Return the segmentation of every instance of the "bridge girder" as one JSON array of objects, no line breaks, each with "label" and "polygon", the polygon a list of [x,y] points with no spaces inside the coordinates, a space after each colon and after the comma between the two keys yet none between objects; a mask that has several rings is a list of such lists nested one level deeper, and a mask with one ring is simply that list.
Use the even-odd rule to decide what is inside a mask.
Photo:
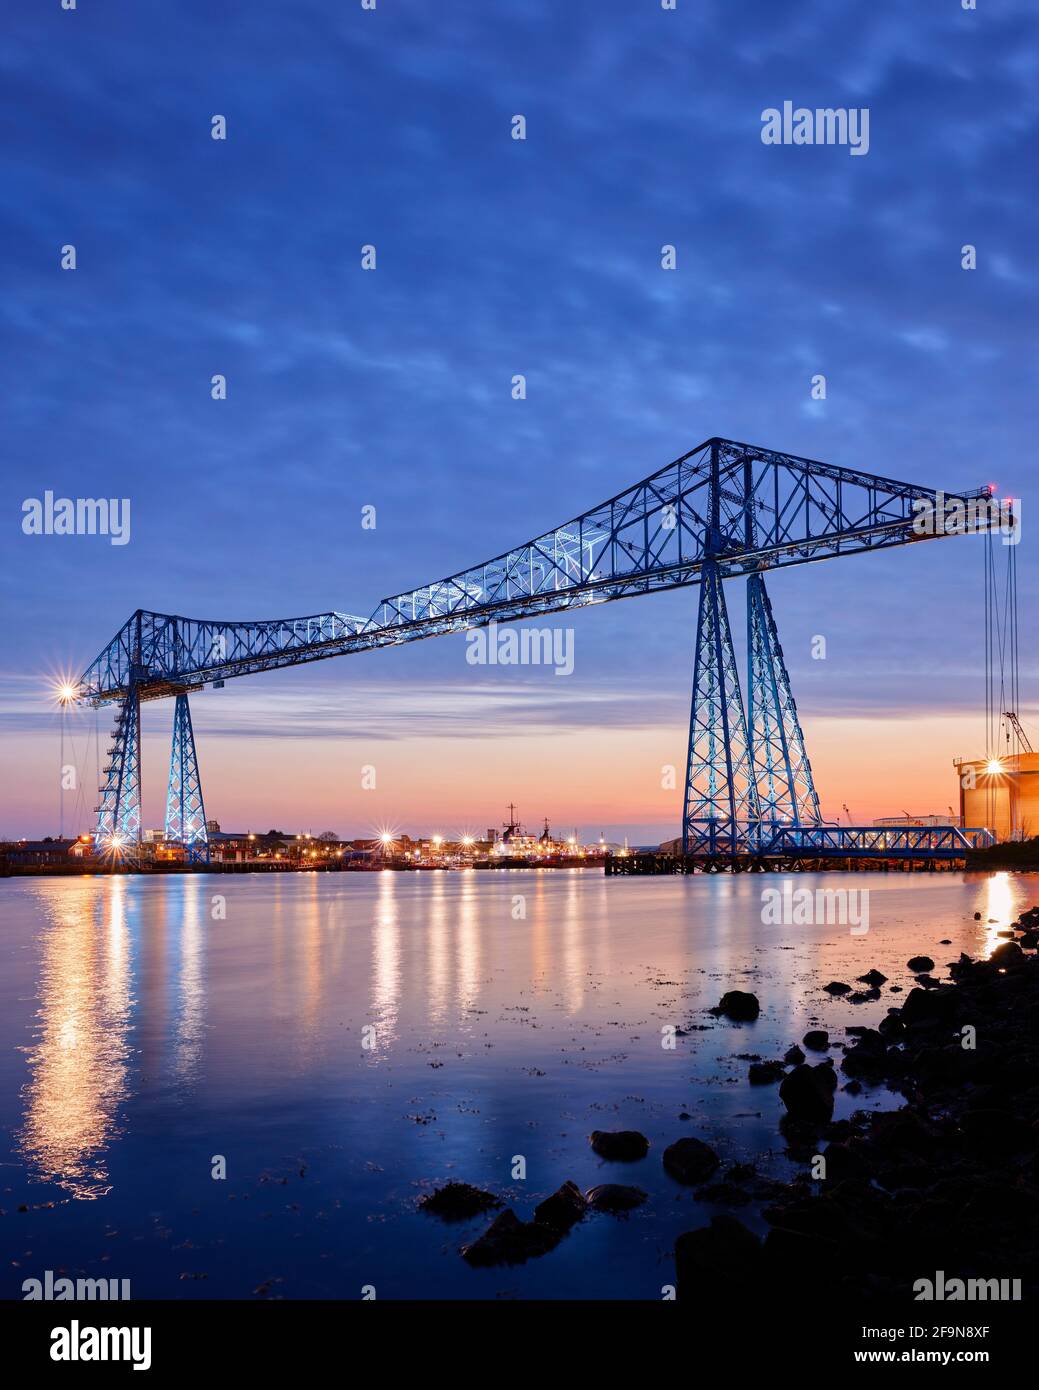
[{"label": "bridge girder", "polygon": [[[145,610],[135,612],[79,679],[79,698],[97,705],[126,698],[132,670],[140,700],[161,698],[212,682],[500,622],[520,620],[646,593],[699,584],[707,561],[715,562],[720,579],[906,544],[935,537],[913,526],[920,509],[936,505],[937,490],[715,437],[645,479],[572,520],[484,563],[381,601],[367,618],[340,612],[248,622],[193,619]],[[949,501],[979,498],[984,490],[967,494],[946,494]]]}]

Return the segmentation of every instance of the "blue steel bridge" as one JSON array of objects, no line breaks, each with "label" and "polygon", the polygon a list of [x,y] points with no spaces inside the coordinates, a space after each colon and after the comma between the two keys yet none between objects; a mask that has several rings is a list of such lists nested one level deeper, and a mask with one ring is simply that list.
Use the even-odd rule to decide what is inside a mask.
[{"label": "blue steel bridge", "polygon": [[[133,613],[79,679],[76,698],[91,705],[114,705],[115,717],[96,814],[95,848],[100,853],[132,854],[141,834],[141,707],[167,697],[175,702],[165,831],[192,862],[209,859],[203,794],[189,708],[190,693],[235,678],[499,623],[517,621],[675,588],[699,586],[682,832],[684,853],[711,865],[836,858],[956,859],[993,838],[985,829],[843,827],[822,821],[808,755],[764,579],[765,572],[941,538],[943,529],[921,522],[940,507],[934,489],[714,437],[596,507],[494,558],[382,600],[368,616],[335,611],[303,617],[250,621],[198,619],[142,610]],[[725,599],[725,580],[743,580],[747,590],[747,668],[745,703]],[[946,504],[976,502],[988,489],[943,494]]]}]

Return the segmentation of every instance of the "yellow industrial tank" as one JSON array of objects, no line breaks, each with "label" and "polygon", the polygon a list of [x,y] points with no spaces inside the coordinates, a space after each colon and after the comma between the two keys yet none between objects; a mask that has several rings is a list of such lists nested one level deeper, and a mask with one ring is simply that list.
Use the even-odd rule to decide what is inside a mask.
[{"label": "yellow industrial tank", "polygon": [[990,760],[955,760],[960,782],[961,824],[966,827],[988,827],[1000,842],[1039,836],[1039,753],[1027,752]]}]

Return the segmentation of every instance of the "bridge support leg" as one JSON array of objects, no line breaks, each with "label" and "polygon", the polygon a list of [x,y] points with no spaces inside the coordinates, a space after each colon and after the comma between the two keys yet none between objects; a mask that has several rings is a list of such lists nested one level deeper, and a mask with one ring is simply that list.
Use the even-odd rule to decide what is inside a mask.
[{"label": "bridge support leg", "polygon": [[756,825],[760,817],[738,672],[718,565],[714,560],[706,560],[702,568],[683,823],[683,853],[688,854],[728,854],[756,850]]},{"label": "bridge support leg", "polygon": [[140,841],[141,825],[140,700],[137,684],[131,680],[127,696],[119,705],[108,751],[108,761],[104,769],[105,780],[101,788],[94,839],[94,853],[102,856],[131,858],[135,855]]},{"label": "bridge support leg", "polygon": [[165,834],[167,841],[178,841],[183,845],[185,861],[191,863],[209,863],[209,848],[202,792],[187,693],[181,693],[176,696],[173,729],[170,774],[166,807]]},{"label": "bridge support leg", "polygon": [[820,822],[819,802],[773,615],[762,574],[753,574],[747,581],[748,647],[748,677],[747,720],[754,779],[760,813],[762,835],[767,837],[775,824],[813,825]]}]

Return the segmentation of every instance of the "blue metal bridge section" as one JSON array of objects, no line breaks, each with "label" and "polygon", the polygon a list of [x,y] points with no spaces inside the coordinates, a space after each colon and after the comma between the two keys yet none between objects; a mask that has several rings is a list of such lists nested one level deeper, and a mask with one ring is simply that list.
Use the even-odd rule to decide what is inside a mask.
[{"label": "blue metal bridge section", "polygon": [[820,823],[816,825],[790,825],[777,827],[760,843],[761,858],[787,861],[805,859],[816,861],[853,859],[896,860],[962,860],[970,851],[986,847],[994,841],[989,829],[951,826],[850,827]]},{"label": "blue metal bridge section", "polygon": [[[367,617],[338,611],[304,617],[247,622],[193,619],[138,609],[81,676],[76,697],[91,704],[119,706],[97,817],[98,848],[131,842],[140,830],[140,704],[175,696],[174,762],[166,830],[197,858],[207,854],[201,786],[187,703],[188,693],[228,679],[502,622],[521,620],[673,588],[700,586],[683,830],[685,852],[708,857],[757,853],[779,833],[834,830],[821,822],[811,769],[763,578],[764,571],[909,544],[944,533],[930,522],[943,502],[977,503],[988,491],[938,495],[937,490],[715,437],[582,515],[488,561],[382,600]],[[747,579],[749,654],[745,708],[724,597],[724,580]],[[173,794],[173,773],[188,797]]]}]

